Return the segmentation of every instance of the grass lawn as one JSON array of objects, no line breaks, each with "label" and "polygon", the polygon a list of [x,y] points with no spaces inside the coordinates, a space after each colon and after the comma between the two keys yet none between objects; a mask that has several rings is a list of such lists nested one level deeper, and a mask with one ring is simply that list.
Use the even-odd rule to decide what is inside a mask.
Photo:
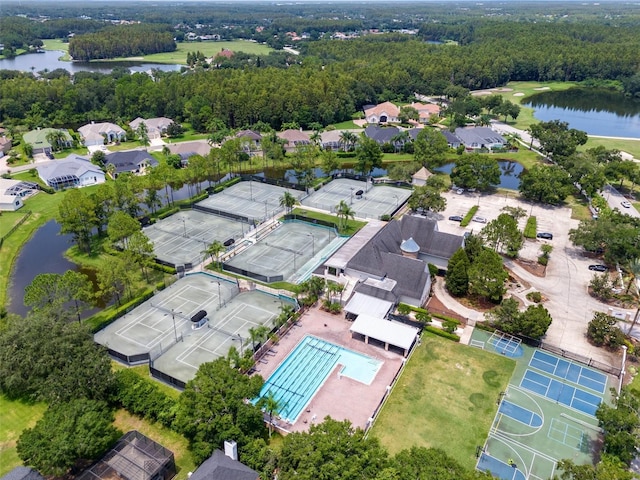
[{"label": "grass lawn", "polygon": [[505,390],[515,367],[513,360],[478,349],[459,344],[426,332],[422,335],[422,343],[413,353],[374,426],[372,432],[392,454],[416,446],[440,448],[468,469],[474,469],[476,460],[475,456],[476,446],[484,444],[497,409],[496,402],[501,391]]},{"label": "grass lawn", "polygon": [[[310,218],[332,222],[338,225],[342,220],[335,215],[309,210],[308,210],[303,206],[292,209],[292,214],[303,215]],[[345,235],[353,235],[363,227],[365,226],[367,222],[359,221],[348,218],[346,227],[340,231],[340,234]]]},{"label": "grass lawn", "polygon": [[158,423],[151,423],[141,418],[131,414],[123,409],[121,409],[116,412],[116,417],[114,425],[124,433],[132,430],[136,430],[173,452],[178,472],[174,480],[186,480],[188,472],[192,472],[197,468],[191,453],[188,449],[188,441],[181,435],[165,427]]},{"label": "grass lawn", "polygon": [[352,120],[348,120],[340,123],[334,124],[333,123],[333,127],[337,130],[341,131],[346,130],[361,129],[363,128],[355,124]]},{"label": "grass lawn", "polygon": [[62,51],[65,53],[58,59],[64,61],[71,61],[71,58],[68,53],[68,49],[69,45],[68,42],[64,42],[59,39],[47,39],[43,41],[43,47],[45,50]]},{"label": "grass lawn", "polygon": [[16,444],[19,437],[23,430],[33,427],[43,414],[47,406],[43,403],[26,403],[20,400],[10,400],[0,394],[0,477],[4,475],[17,466],[22,465],[22,461],[18,457],[16,449]]},{"label": "grass lawn", "polygon": [[636,159],[640,159],[640,139],[635,140],[627,139],[620,139],[602,138],[590,137],[584,146],[579,147],[579,150],[585,150],[599,146],[603,146],[610,150],[615,149],[632,154]]},{"label": "grass lawn", "polygon": [[[152,54],[141,57],[144,61],[148,62],[170,64],[179,64],[186,65],[187,52],[193,52],[200,51],[207,57],[211,57],[223,49],[227,49],[236,52],[242,52],[253,55],[267,55],[275,50],[265,45],[253,42],[238,40],[236,41],[220,41],[190,42],[177,42],[177,51]],[[115,60],[123,60],[121,58]]]},{"label": "grass lawn", "polygon": [[0,213],[0,238],[2,237],[18,223],[27,213],[23,210],[16,211],[5,211]]}]

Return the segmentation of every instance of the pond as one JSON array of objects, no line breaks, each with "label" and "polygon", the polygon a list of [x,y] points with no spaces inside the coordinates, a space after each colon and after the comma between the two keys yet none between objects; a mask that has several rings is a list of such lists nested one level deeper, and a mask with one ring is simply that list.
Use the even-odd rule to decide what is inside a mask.
[{"label": "pond", "polygon": [[[64,253],[72,244],[72,235],[60,235],[60,225],[52,220],[37,230],[30,240],[24,245],[13,267],[9,291],[9,300],[8,311],[22,316],[26,315],[30,309],[23,304],[25,287],[29,285],[37,275],[44,273],[64,274],[68,270],[74,270],[86,274],[95,285],[96,281],[95,271],[83,268],[71,262],[64,257]],[[82,318],[90,316],[106,306],[103,302],[95,309],[83,312]]]},{"label": "pond", "polygon": [[64,69],[72,73],[83,71],[95,72],[109,74],[114,68],[119,67],[127,68],[133,72],[144,72],[154,69],[165,71],[179,71],[182,65],[172,64],[161,64],[130,61],[96,62],[73,62],[58,60],[66,53],[62,51],[53,51],[47,50],[40,53],[32,53],[19,55],[11,59],[0,59],[0,70],[16,70],[26,72],[52,71],[58,69]]},{"label": "pond", "polygon": [[640,99],[629,98],[615,91],[600,89],[573,88],[568,90],[555,92],[544,92],[530,97],[525,104],[535,109],[534,118],[543,121],[560,120],[568,123],[569,127],[584,131],[591,135],[636,138],[640,138]]},{"label": "pond", "polygon": [[[518,190],[520,182],[519,175],[524,171],[524,167],[518,162],[502,160],[497,160],[501,170],[500,183],[497,187],[513,190]],[[450,174],[456,163],[449,163],[435,169],[433,171]]]}]

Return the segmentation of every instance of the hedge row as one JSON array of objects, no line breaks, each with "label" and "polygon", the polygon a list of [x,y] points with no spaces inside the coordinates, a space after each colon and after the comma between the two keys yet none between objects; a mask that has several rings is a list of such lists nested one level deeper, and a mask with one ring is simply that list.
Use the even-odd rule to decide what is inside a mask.
[{"label": "hedge row", "polygon": [[[154,294],[155,289],[150,288],[150,289],[145,290],[143,294],[117,307],[102,318],[98,317],[97,323],[93,323],[89,319],[89,323],[91,326],[91,331],[94,333],[109,325],[122,316],[152,297]],[[97,317],[93,317],[94,321]]]},{"label": "hedge row", "polygon": [[239,176],[229,180],[211,189],[210,193],[214,194],[222,192],[225,189],[240,182],[242,180]]},{"label": "hedge row", "polygon": [[440,320],[454,322],[456,325],[460,325],[461,323],[460,321],[456,319],[442,314],[432,312],[428,312],[432,317],[440,319]]},{"label": "hedge row", "polygon": [[121,406],[129,412],[147,419],[153,422],[159,421],[165,426],[170,427],[173,421],[175,409],[175,400],[162,391],[154,381],[141,376],[134,371],[128,369],[124,369],[116,372],[116,386],[115,401]]},{"label": "hedge row", "polygon": [[464,227],[468,226],[475,214],[479,208],[479,206],[478,205],[474,205],[465,216],[461,222],[460,224],[463,228]]},{"label": "hedge row", "polygon": [[525,238],[529,238],[532,239],[536,238],[537,232],[537,218],[534,216],[529,216],[523,233]]},{"label": "hedge row", "polygon": [[428,325],[423,329],[429,332],[442,337],[453,341],[458,342],[460,341],[460,337],[458,335],[451,333],[449,333],[436,327],[429,325]]},{"label": "hedge row", "polygon": [[179,212],[179,207],[172,207],[168,209],[163,211],[162,211],[156,215],[156,218],[160,220],[168,217],[174,214]]}]

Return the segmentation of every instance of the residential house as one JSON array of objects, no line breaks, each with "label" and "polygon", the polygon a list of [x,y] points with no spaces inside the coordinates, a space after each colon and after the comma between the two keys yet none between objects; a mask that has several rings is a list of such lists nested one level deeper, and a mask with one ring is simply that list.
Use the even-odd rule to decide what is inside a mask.
[{"label": "residential house", "polygon": [[439,105],[435,104],[427,103],[414,102],[407,106],[417,109],[419,116],[419,123],[424,124],[429,124],[430,118],[434,115],[439,116],[441,109]]},{"label": "residential house", "polygon": [[211,150],[211,145],[205,140],[195,140],[195,141],[175,143],[167,146],[171,154],[175,154],[180,155],[183,166],[187,165],[189,157],[196,155],[200,155],[204,157],[208,156]]},{"label": "residential house", "polygon": [[455,149],[459,147],[459,146],[463,144],[462,140],[456,135],[449,130],[448,129],[444,129],[440,131],[445,137],[450,148],[454,148]]},{"label": "residential house", "polygon": [[0,129],[0,142],[0,154],[6,154],[11,150],[12,146],[12,142],[11,138],[7,137],[5,133],[5,129]]},{"label": "residential house", "polygon": [[289,129],[284,131],[277,133],[278,138],[284,140],[284,147],[287,152],[295,151],[297,147],[311,144],[310,136],[306,133],[300,130],[293,129]]},{"label": "residential house", "polygon": [[130,431],[119,439],[115,446],[93,465],[77,476],[75,480],[111,480],[115,479],[126,480],[170,480],[176,475],[176,467],[173,453],[169,450],[137,431]]},{"label": "residential house", "polygon": [[225,442],[225,450],[224,454],[221,450],[216,449],[210,457],[206,460],[194,471],[189,480],[259,480],[260,475],[255,471],[238,461],[237,452],[237,445],[233,442]]},{"label": "residential house", "polygon": [[412,175],[412,185],[417,186],[422,186],[426,185],[427,179],[433,175],[430,171],[425,168],[427,167],[423,167]]},{"label": "residential house", "polygon": [[141,123],[145,124],[147,128],[147,134],[150,139],[154,139],[161,138],[166,131],[170,124],[175,123],[171,119],[164,117],[159,117],[147,119],[143,119],[139,117],[129,123],[130,128],[135,132],[138,128]]},{"label": "residential house", "polygon": [[389,123],[400,123],[399,117],[400,109],[394,104],[390,102],[385,102],[374,106],[369,106],[365,107],[364,112],[366,121],[370,124]]},{"label": "residential house", "polygon": [[126,140],[126,131],[119,126],[115,124],[107,122],[101,122],[97,123],[91,122],[91,123],[83,126],[78,129],[78,131],[85,146],[98,146],[107,143],[119,142],[125,140]]},{"label": "residential house", "polygon": [[337,151],[341,150],[344,146],[341,141],[342,131],[336,130],[330,130],[321,132],[320,137],[320,144],[323,150],[330,150]]},{"label": "residential house", "polygon": [[115,169],[114,168],[113,178],[116,178],[120,173],[127,172],[138,174],[143,174],[148,167],[154,167],[158,165],[157,160],[144,150],[132,150],[128,151],[124,151],[116,152],[106,155],[105,160],[105,164],[108,173],[110,169],[109,165],[113,165]]},{"label": "residential house", "polygon": [[401,147],[400,143],[395,141],[394,138],[402,131],[397,127],[393,126],[389,127],[381,127],[377,125],[371,125],[365,128],[364,132],[367,137],[376,141],[379,145],[390,144]]},{"label": "residential house", "polygon": [[47,138],[51,133],[61,132],[62,136],[59,142],[59,146],[66,148],[71,148],[73,145],[73,139],[67,130],[50,128],[40,128],[28,132],[23,135],[23,142],[31,145],[33,154],[37,154],[41,153],[50,154],[52,151],[52,147]]},{"label": "residential house", "polygon": [[23,206],[23,199],[40,191],[36,183],[24,181],[0,178],[0,210],[9,211],[13,211],[17,210]]},{"label": "residential house", "polygon": [[465,146],[465,148],[472,150],[486,149],[491,150],[497,148],[503,148],[507,143],[504,137],[487,127],[465,127],[455,129],[455,134]]},{"label": "residential house", "polygon": [[262,135],[258,132],[250,130],[243,130],[236,133],[234,137],[241,140],[241,149],[251,157],[259,155],[262,155],[262,147],[261,145]]},{"label": "residential house", "polygon": [[16,467],[0,478],[0,480],[44,480],[44,477],[38,472],[30,467],[19,466]]},{"label": "residential house", "polygon": [[98,184],[105,182],[105,174],[99,167],[91,163],[87,158],[77,155],[70,155],[67,158],[36,167],[40,177],[47,185],[56,190],[74,187],[80,187]]}]

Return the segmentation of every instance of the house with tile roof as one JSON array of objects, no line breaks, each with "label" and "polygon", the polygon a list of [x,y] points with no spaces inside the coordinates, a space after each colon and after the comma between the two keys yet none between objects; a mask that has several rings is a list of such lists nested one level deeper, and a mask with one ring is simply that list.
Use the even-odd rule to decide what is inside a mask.
[{"label": "house with tile roof", "polygon": [[439,116],[441,110],[440,106],[436,104],[416,102],[414,102],[407,106],[414,108],[414,109],[418,111],[419,117],[419,122],[422,124],[428,124],[432,115],[436,115]]},{"label": "house with tile roof", "polygon": [[277,133],[277,137],[281,139],[285,142],[284,147],[287,152],[291,152],[295,151],[297,147],[301,146],[310,145],[311,141],[310,136],[306,133],[300,130],[292,129],[288,129]]},{"label": "house with tile roof", "polygon": [[47,185],[56,190],[60,190],[75,187],[80,187],[98,184],[105,182],[105,174],[99,167],[91,163],[87,158],[77,155],[71,155],[64,159],[37,166],[36,168],[40,177]]},{"label": "house with tile roof", "polygon": [[138,128],[141,123],[145,124],[147,128],[147,134],[150,140],[151,139],[161,138],[166,131],[170,124],[174,123],[174,121],[168,118],[164,117],[158,117],[146,119],[142,119],[141,117],[138,117],[129,123],[130,128],[135,132]]},{"label": "house with tile roof", "polygon": [[112,143],[126,140],[126,131],[119,126],[115,124],[107,122],[101,122],[97,123],[91,122],[91,123],[83,126],[78,129],[78,133],[80,134],[82,141],[85,146],[91,146],[102,145],[106,143]]},{"label": "house with tile roof", "polygon": [[38,129],[27,132],[23,135],[23,141],[26,143],[31,145],[33,154],[43,153],[47,154],[51,153],[53,148],[48,139],[49,134],[57,132],[61,132],[63,137],[59,142],[60,146],[65,148],[69,148],[73,147],[73,140],[68,131],[64,129],[44,128],[38,128]]},{"label": "house with tile roof", "polygon": [[377,105],[365,107],[364,112],[366,121],[370,124],[389,123],[400,123],[399,117],[400,109],[394,104],[388,101]]},{"label": "house with tile roof", "polygon": [[259,132],[251,130],[243,130],[236,133],[233,137],[241,140],[241,149],[251,157],[259,155],[262,155],[262,145],[261,147],[262,136]]}]

